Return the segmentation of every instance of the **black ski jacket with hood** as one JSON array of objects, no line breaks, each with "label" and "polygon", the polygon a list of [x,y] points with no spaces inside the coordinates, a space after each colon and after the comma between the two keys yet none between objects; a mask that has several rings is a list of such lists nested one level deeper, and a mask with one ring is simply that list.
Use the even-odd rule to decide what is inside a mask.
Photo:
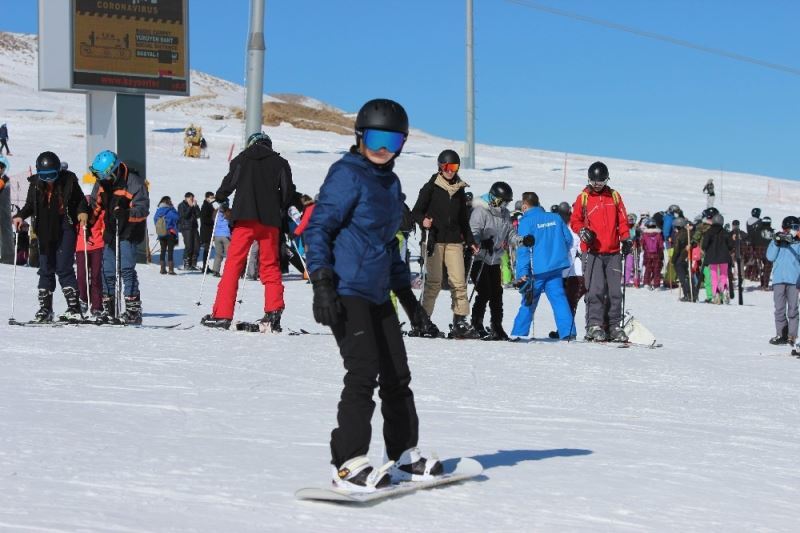
[{"label": "black ski jacket with hood", "polygon": [[416,203],[412,211],[413,218],[422,229],[423,219],[427,217],[432,218],[432,223],[428,246],[431,248],[433,243],[465,243],[468,247],[474,243],[464,188],[469,186],[457,176],[453,183],[448,183],[440,173],[435,173],[421,189]]},{"label": "black ski jacket with hood", "polygon": [[281,228],[283,216],[295,192],[290,166],[287,160],[264,143],[256,143],[243,151],[231,161],[229,171],[215,195],[216,201],[223,202],[236,190],[236,195],[233,203],[230,221],[234,223],[239,220],[255,220],[266,226]]}]

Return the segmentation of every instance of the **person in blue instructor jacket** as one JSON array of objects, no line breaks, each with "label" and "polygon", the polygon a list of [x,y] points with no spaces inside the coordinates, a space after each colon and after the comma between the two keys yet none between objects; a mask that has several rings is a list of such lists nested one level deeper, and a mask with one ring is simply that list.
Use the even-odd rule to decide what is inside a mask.
[{"label": "person in blue instructor jacket", "polygon": [[512,338],[526,337],[530,334],[533,318],[541,293],[545,293],[552,306],[559,337],[564,340],[575,338],[576,333],[574,321],[564,289],[561,271],[570,266],[570,251],[573,237],[569,229],[558,214],[546,212],[540,205],[538,196],[533,192],[525,192],[522,197],[522,206],[523,214],[519,221],[518,234],[524,244],[518,247],[516,263],[516,283],[522,294],[522,301],[511,334]]}]

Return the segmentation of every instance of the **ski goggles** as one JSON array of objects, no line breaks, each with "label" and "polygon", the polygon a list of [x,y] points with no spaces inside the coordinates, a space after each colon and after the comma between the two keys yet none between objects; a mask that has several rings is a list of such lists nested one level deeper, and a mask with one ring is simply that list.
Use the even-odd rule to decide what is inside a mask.
[{"label": "ski goggles", "polygon": [[399,132],[375,129],[365,129],[362,134],[362,138],[365,146],[372,151],[378,151],[384,148],[389,152],[396,153],[400,151],[406,139],[406,134]]},{"label": "ski goggles", "polygon": [[458,171],[460,167],[460,164],[456,163],[444,163],[439,166],[440,170],[443,172],[452,172],[454,173]]},{"label": "ski goggles", "polygon": [[792,224],[787,228],[790,230],[796,231],[800,231],[800,224]]},{"label": "ski goggles", "polygon": [[55,181],[58,177],[59,171],[50,169],[52,170],[45,170],[37,172],[39,179],[46,182],[51,182]]}]

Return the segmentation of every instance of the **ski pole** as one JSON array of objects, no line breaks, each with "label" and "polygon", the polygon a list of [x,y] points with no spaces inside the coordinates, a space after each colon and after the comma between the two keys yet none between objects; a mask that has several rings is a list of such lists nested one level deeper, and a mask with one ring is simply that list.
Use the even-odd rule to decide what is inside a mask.
[{"label": "ski pole", "polygon": [[122,289],[121,268],[121,261],[120,254],[121,250],[120,239],[119,221],[117,221],[115,229],[115,248],[116,246],[115,255],[115,318],[119,319],[122,313],[121,308]]},{"label": "ski pole", "polygon": [[[252,242],[251,245],[248,249],[248,254],[245,266],[244,274],[246,281],[247,272],[249,268],[251,262],[252,254]],[[237,301],[238,306],[236,312],[240,311],[242,302],[243,302],[243,297],[240,297]],[[237,273],[237,276],[241,275],[241,273]],[[260,253],[260,247],[259,249],[259,255]],[[263,279],[262,282],[263,284]]]},{"label": "ski pole", "polygon": [[622,254],[623,268],[623,273],[622,296],[622,305],[620,323],[620,327],[624,327],[625,307],[626,293],[626,289],[627,283],[626,282],[628,266],[627,265],[627,258],[625,254]]},{"label": "ski pole", "polygon": [[9,321],[9,325],[15,321],[14,315],[15,303],[15,285],[17,265],[18,241],[18,237],[19,231],[17,227],[15,231],[13,263],[14,262],[12,277],[11,309]]},{"label": "ski pole", "polygon": [[473,284],[473,289],[471,292],[468,302],[470,305],[477,289],[477,286],[480,280],[481,276],[483,270],[485,265],[485,261],[482,261]]},{"label": "ski pole", "polygon": [[202,298],[205,281],[208,270],[208,265],[210,258],[210,254],[212,247],[215,247],[215,243],[214,238],[216,228],[219,217],[215,216],[214,225],[213,223],[212,231],[211,240],[208,245],[206,251],[206,256],[204,262],[203,274],[201,284],[198,300],[195,302],[197,306],[201,305]]},{"label": "ski pole", "polygon": [[687,276],[689,289],[690,302],[694,302],[693,285],[692,260],[691,237],[691,229],[687,226],[687,246],[688,250],[687,254],[688,272]]},{"label": "ski pole", "polygon": [[89,266],[88,259],[88,229],[85,224],[83,227],[84,249],[84,262],[86,282],[86,297],[87,309],[91,308],[90,307],[90,296],[91,292],[90,287]]},{"label": "ski pole", "polygon": [[425,238],[423,242],[423,246],[420,253],[420,257],[422,261],[421,274],[421,279],[422,289],[420,293],[419,300],[421,303],[423,298],[425,289],[425,284],[427,276],[427,258],[430,229],[425,229]]}]

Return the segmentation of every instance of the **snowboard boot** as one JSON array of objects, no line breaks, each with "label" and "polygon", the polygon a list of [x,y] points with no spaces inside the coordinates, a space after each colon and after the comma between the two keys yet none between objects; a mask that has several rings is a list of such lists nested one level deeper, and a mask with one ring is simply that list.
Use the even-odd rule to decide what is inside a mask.
[{"label": "snowboard boot", "polygon": [[34,314],[34,322],[52,322],[54,317],[52,307],[52,293],[49,289],[39,289],[38,292],[39,310]]},{"label": "snowboard boot", "polygon": [[59,321],[74,322],[78,322],[83,320],[83,315],[81,311],[80,301],[76,289],[72,287],[61,288],[67,304],[67,310],[59,316]]},{"label": "snowboard boot", "polygon": [[490,334],[488,330],[483,326],[483,320],[477,318],[473,315],[471,321],[471,325],[473,329],[478,335],[481,339],[488,337]]},{"label": "snowboard boot", "polygon": [[456,314],[453,318],[453,324],[451,325],[450,336],[456,339],[475,339],[480,338],[478,334],[468,323],[465,316]]},{"label": "snowboard boot", "polygon": [[492,341],[508,341],[509,339],[508,335],[504,330],[501,323],[492,320],[489,336],[483,338],[483,340]]},{"label": "snowboard boot", "polygon": [[140,295],[136,295],[134,296],[125,296],[125,310],[121,317],[122,323],[133,325],[142,325],[142,309]]},{"label": "snowboard boot", "polygon": [[165,262],[161,261],[160,264],[160,274],[164,275],[167,274],[166,266]]},{"label": "snowboard boot", "polygon": [[424,481],[433,479],[443,474],[443,465],[436,457],[430,458],[425,458],[421,456],[419,449],[415,447],[404,451],[391,467],[389,471],[393,483],[404,481]]},{"label": "snowboard boot", "polygon": [[115,297],[112,295],[104,295],[102,299],[102,310],[100,314],[97,318],[97,322],[110,324],[118,322],[116,316]]},{"label": "snowboard boot", "polygon": [[590,342],[604,342],[608,339],[605,330],[600,326],[594,325],[589,327],[586,332],[585,339]]},{"label": "snowboard boot", "polygon": [[229,329],[232,323],[232,319],[226,318],[219,318],[209,314],[204,316],[201,320],[201,325],[211,328],[225,329]]},{"label": "snowboard boot", "polygon": [[366,456],[359,456],[348,460],[339,467],[332,466],[332,477],[333,485],[337,488],[353,492],[374,492],[375,490],[387,487],[391,484],[391,479],[389,470],[394,463],[389,463],[378,469],[376,469],[370,465],[369,460]]},{"label": "snowboard boot", "polygon": [[610,329],[609,341],[614,342],[625,343],[629,340],[627,335],[622,327],[618,326],[612,326]]},{"label": "snowboard boot", "polygon": [[282,313],[282,308],[271,312],[266,312],[263,318],[259,322],[260,331],[266,333],[280,333],[282,330],[280,322]]},{"label": "snowboard boot", "polygon": [[788,340],[786,336],[780,335],[776,335],[776,336],[770,339],[769,343],[773,345],[781,345],[786,344]]},{"label": "snowboard boot", "polygon": [[712,304],[718,305],[722,303],[720,294],[719,293],[715,293],[711,301]]},{"label": "snowboard boot", "polygon": [[172,261],[168,261],[168,274],[171,275],[177,275],[174,269],[174,262]]}]

